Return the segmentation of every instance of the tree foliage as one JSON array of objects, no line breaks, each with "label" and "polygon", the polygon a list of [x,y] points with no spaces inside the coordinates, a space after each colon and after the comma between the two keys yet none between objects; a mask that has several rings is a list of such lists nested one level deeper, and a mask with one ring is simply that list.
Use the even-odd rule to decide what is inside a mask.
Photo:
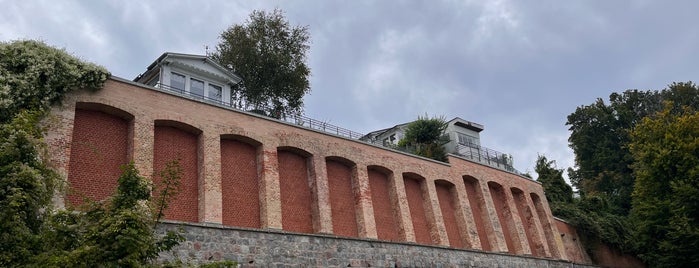
[{"label": "tree foliage", "polygon": [[448,138],[444,134],[447,124],[444,117],[435,118],[429,118],[426,114],[425,117],[420,117],[415,121],[407,125],[404,136],[399,142],[398,146],[406,148],[410,152],[422,156],[444,162],[448,162],[446,151],[443,145],[448,142]]},{"label": "tree foliage", "polygon": [[563,177],[563,170],[556,167],[555,160],[549,160],[543,155],[539,155],[536,162],[535,170],[538,175],[537,181],[541,183],[544,189],[545,194],[549,203],[573,203],[573,194],[572,187],[566,183]]},{"label": "tree foliage", "polygon": [[232,103],[239,105],[252,105],[254,109],[259,110],[274,116],[281,116],[285,113],[301,113],[303,108],[303,97],[310,92],[310,85],[308,79],[310,69],[306,63],[306,53],[309,48],[309,35],[307,26],[291,26],[280,9],[276,9],[272,12],[253,11],[248,20],[244,24],[231,26],[221,34],[220,41],[215,52],[211,56],[221,64],[230,68],[244,79],[232,92]]},{"label": "tree foliage", "polygon": [[[89,202],[77,211],[70,208],[58,210],[52,206],[52,197],[62,189],[62,180],[58,174],[48,163],[47,147],[43,139],[44,131],[41,127],[41,122],[46,116],[51,105],[59,102],[64,94],[72,90],[84,88],[92,90],[100,89],[109,75],[102,67],[82,62],[62,51],[36,41],[16,41],[0,45],[0,267],[133,267],[150,266],[159,252],[170,249],[182,240],[177,233],[168,233],[162,237],[155,234],[154,227],[161,214],[156,212],[161,203],[166,203],[172,194],[161,194],[161,200],[154,202],[151,198],[152,185],[144,178],[140,176],[132,164],[125,166],[115,195],[103,203]],[[179,170],[170,164],[164,173],[168,183],[179,180]]]},{"label": "tree foliage", "polygon": [[617,214],[626,215],[631,208],[631,193],[633,189],[634,177],[631,167],[634,160],[629,150],[630,132],[643,118],[652,116],[663,108],[663,101],[672,101],[674,105],[672,111],[677,112],[681,106],[687,105],[699,108],[699,90],[693,82],[673,83],[668,88],[661,91],[650,91],[628,90],[622,93],[611,93],[608,104],[601,99],[597,99],[593,104],[579,107],[573,113],[568,116],[567,124],[571,133],[569,139],[570,145],[575,154],[577,169],[572,172],[571,180],[582,196],[589,195],[603,195],[612,202],[612,208]]},{"label": "tree foliage", "polygon": [[695,109],[687,107],[679,109],[669,101],[664,109],[653,118],[645,118],[632,130],[629,148],[634,158],[633,168],[636,179],[633,194],[633,207],[631,214],[635,224],[634,237],[642,259],[655,267],[699,267],[699,197],[699,134],[699,115]]}]

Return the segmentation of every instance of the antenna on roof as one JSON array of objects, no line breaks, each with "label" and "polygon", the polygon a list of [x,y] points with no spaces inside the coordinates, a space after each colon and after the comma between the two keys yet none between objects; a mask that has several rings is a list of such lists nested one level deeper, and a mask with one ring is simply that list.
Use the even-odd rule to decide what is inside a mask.
[{"label": "antenna on roof", "polygon": [[205,52],[205,54],[208,58],[209,54],[208,49],[209,49],[208,45],[204,44]]}]

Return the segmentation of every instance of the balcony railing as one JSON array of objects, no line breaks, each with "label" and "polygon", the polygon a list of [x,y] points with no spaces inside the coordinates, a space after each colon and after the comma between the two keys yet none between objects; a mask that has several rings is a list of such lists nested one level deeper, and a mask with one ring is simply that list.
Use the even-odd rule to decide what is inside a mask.
[{"label": "balcony railing", "polygon": [[472,160],[493,167],[501,169],[518,174],[522,174],[513,167],[513,160],[511,156],[479,145],[471,143],[463,144],[459,143],[456,146],[455,154],[464,158]]},{"label": "balcony railing", "polygon": [[272,110],[267,107],[258,105],[254,106],[244,105],[234,105],[229,102],[225,102],[220,98],[213,98],[185,91],[181,89],[162,84],[158,84],[154,87],[184,95],[207,102],[230,107],[237,110],[259,114],[275,119],[300,126],[333,134],[353,139],[359,139],[364,134],[356,132],[321,121],[298,114],[288,113],[277,114],[270,116],[266,114],[265,110]]}]

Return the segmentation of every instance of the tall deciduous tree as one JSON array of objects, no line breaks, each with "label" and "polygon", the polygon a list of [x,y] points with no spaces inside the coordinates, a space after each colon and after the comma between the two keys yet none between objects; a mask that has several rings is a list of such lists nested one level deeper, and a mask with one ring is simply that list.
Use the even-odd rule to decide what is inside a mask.
[{"label": "tall deciduous tree", "polygon": [[535,170],[538,175],[537,181],[541,183],[544,189],[546,197],[550,203],[573,203],[573,194],[572,187],[566,183],[562,175],[564,170],[556,168],[555,160],[549,160],[543,155],[539,155],[536,162]]},{"label": "tall deciduous tree", "polygon": [[636,179],[633,194],[633,207],[631,214],[635,224],[635,239],[642,259],[655,267],[699,267],[699,184],[699,113],[688,107],[678,109],[670,104],[655,118],[644,118],[631,133],[631,142],[629,147],[634,159],[633,169]]},{"label": "tall deciduous tree", "polygon": [[211,56],[221,64],[230,68],[244,79],[237,87],[233,89],[232,102],[244,107],[265,111],[269,115],[277,117],[282,116],[286,113],[301,113],[303,108],[303,97],[311,91],[308,79],[310,69],[306,63],[306,53],[309,48],[309,35],[307,26],[290,26],[281,10],[276,9],[272,12],[253,11],[247,21],[241,25],[233,25],[222,33],[216,50]]},{"label": "tall deciduous tree", "polygon": [[626,215],[631,207],[631,194],[634,182],[634,176],[630,167],[633,161],[628,145],[630,141],[629,133],[643,118],[651,116],[662,109],[662,103],[666,100],[673,101],[674,105],[672,111],[679,111],[678,107],[686,105],[695,107],[699,106],[699,90],[693,82],[673,83],[668,88],[661,91],[650,91],[628,90],[620,94],[615,92],[609,96],[609,104],[598,98],[593,104],[579,107],[568,118],[567,124],[571,133],[569,139],[570,145],[574,152],[577,168],[572,174],[571,178],[573,185],[579,189],[581,195],[600,195],[609,200],[616,213]]}]

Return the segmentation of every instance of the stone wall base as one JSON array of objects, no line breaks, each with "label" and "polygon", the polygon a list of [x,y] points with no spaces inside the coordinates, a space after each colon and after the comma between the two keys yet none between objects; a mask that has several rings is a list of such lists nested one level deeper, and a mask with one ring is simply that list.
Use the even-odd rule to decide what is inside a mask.
[{"label": "stone wall base", "polygon": [[215,224],[164,222],[158,226],[158,232],[163,233],[168,230],[180,231],[187,239],[172,251],[161,254],[159,261],[172,261],[178,259],[186,262],[203,263],[213,261],[230,260],[238,262],[243,267],[545,267],[549,268],[562,267],[597,267],[592,265],[577,264],[565,261],[470,250],[463,250],[444,247],[419,245],[410,243],[387,242],[369,239],[357,239],[318,234],[306,234],[292,233],[279,230],[265,230],[234,228]]}]

